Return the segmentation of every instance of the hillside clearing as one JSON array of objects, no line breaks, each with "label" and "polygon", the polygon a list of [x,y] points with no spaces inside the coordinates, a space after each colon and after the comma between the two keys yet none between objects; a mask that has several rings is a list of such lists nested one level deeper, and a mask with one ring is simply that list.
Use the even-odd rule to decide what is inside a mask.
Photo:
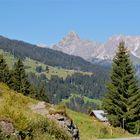
[{"label": "hillside clearing", "polygon": [[[48,79],[50,79],[52,75],[56,75],[65,79],[68,75],[70,76],[75,73],[80,73],[84,75],[90,75],[93,73],[89,72],[85,72],[73,70],[66,69],[58,67],[53,67],[48,65],[49,70],[48,72],[45,70],[47,65],[44,64],[40,62],[33,60],[29,58],[26,58],[23,62],[25,66],[26,70],[28,73],[31,72],[35,73],[39,75],[41,74],[45,74]],[[17,60],[17,58],[16,58],[11,54],[8,52],[4,52],[1,48],[0,50],[0,54],[4,54],[3,55],[9,67],[12,68],[14,64]],[[39,67],[37,66],[41,66],[43,70],[43,72],[39,73],[36,71],[36,67]]]}]

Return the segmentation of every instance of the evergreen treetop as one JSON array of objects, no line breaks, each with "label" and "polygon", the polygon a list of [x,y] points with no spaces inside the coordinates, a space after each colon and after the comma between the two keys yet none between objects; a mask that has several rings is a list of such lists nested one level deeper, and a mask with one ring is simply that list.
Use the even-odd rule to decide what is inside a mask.
[{"label": "evergreen treetop", "polygon": [[10,82],[11,75],[9,69],[8,65],[6,63],[4,57],[3,59],[3,55],[0,55],[0,82],[3,82],[9,84]]},{"label": "evergreen treetop", "polygon": [[24,67],[23,63],[20,59],[15,63],[15,67],[13,71],[12,79],[13,83],[12,88],[17,91],[20,92],[21,92],[25,95],[29,95],[31,91],[32,90],[33,93],[33,91],[31,87],[31,85],[29,81],[28,80]]}]

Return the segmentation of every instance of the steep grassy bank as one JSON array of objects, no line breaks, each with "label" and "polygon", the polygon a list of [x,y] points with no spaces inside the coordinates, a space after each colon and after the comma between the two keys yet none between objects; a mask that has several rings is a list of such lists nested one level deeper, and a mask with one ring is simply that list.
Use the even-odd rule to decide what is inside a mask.
[{"label": "steep grassy bank", "polygon": [[[23,139],[28,140],[58,140],[56,139],[68,140],[70,139],[66,132],[65,132],[61,129],[53,122],[49,120],[41,115],[34,113],[30,108],[31,105],[36,104],[39,102],[28,97],[26,97],[19,93],[17,93],[11,90],[5,85],[0,83],[0,120],[10,121],[14,126],[16,130],[16,132],[15,132],[17,136],[22,135]],[[54,106],[57,111],[57,112],[61,112],[66,111],[67,115],[72,119],[79,129],[80,133],[80,136],[81,140],[93,140],[97,138],[121,137],[131,136],[129,133],[125,132],[125,134],[124,134],[122,129],[118,128],[114,128],[107,125],[103,123],[99,122],[95,119],[87,115],[80,113],[75,112],[68,109],[65,110],[65,108],[58,106]],[[7,139],[3,136],[9,137],[9,135],[4,135],[0,132],[0,136],[2,140],[6,140]],[[15,136],[14,138],[10,140],[16,140]],[[47,108],[49,111],[49,105]]]},{"label": "steep grassy bank", "polygon": [[118,128],[114,128],[104,123],[100,122],[94,118],[84,114],[76,112],[69,110],[67,110],[67,113],[73,120],[78,127],[79,128],[81,140],[93,140],[99,138],[108,138],[115,137],[113,138],[120,137],[127,137],[132,136],[132,135],[125,131],[125,134],[124,131],[122,129]]},{"label": "steep grassy bank", "polygon": [[53,122],[47,119],[47,118],[35,113],[30,109],[30,105],[39,102],[28,97],[26,97],[19,93],[17,93],[11,90],[5,85],[0,83],[0,120],[11,122],[16,130],[14,133],[16,134],[16,136],[14,135],[6,134],[1,132],[0,135],[0,139],[5,140],[16,140],[18,136],[19,138],[20,136],[24,140],[55,140],[59,139],[68,140],[70,139],[67,133],[65,132],[61,129]]}]

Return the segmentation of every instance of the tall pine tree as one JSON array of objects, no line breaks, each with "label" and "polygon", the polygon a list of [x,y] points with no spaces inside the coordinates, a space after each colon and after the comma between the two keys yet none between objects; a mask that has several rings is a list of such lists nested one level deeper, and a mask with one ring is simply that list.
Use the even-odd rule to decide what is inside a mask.
[{"label": "tall pine tree", "polygon": [[11,79],[11,75],[7,64],[6,63],[4,57],[3,59],[3,55],[0,55],[0,82],[3,82],[7,84],[10,84],[11,80],[9,79]]},{"label": "tall pine tree", "polygon": [[33,94],[34,90],[33,92],[33,88],[32,86],[28,80],[27,76],[25,72],[24,66],[22,61],[19,59],[15,65],[13,72],[12,78],[12,82],[13,82],[11,87],[15,90],[19,92],[21,92],[25,95],[29,95]]},{"label": "tall pine tree", "polygon": [[112,67],[112,71],[110,79],[110,83],[108,83],[107,87],[108,91],[103,102],[103,106],[106,111],[108,114],[108,118],[111,124],[118,127],[120,126],[125,129],[132,133],[140,133],[140,93],[137,80],[136,79],[134,73],[133,67],[130,60],[128,51],[127,50],[125,47],[123,42],[122,41],[119,45],[118,50],[115,57],[114,56]]}]

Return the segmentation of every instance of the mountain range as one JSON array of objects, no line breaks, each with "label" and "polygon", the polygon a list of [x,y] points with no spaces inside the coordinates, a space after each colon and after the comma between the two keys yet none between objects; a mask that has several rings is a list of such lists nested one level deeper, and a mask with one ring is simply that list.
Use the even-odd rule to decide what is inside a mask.
[{"label": "mountain range", "polygon": [[91,62],[96,61],[94,60],[107,61],[105,60],[109,61],[112,60],[114,56],[117,49],[118,44],[122,41],[126,42],[125,43],[125,45],[128,49],[130,53],[132,60],[133,58],[134,63],[140,63],[140,36],[132,36],[118,35],[110,37],[107,41],[103,43],[92,41],[87,40],[85,39],[81,39],[75,32],[71,32],[66,36],[61,40],[61,41],[56,44],[51,46],[52,49],[64,52],[65,53],[72,55],[79,56]]},{"label": "mountain range", "polygon": [[40,47],[36,45],[31,44],[23,41],[15,40],[10,39],[2,36],[0,36],[0,49],[1,49],[5,52],[9,52],[15,56],[15,57],[23,59],[27,57],[28,58],[39,61],[45,64],[55,67],[61,67],[63,68],[76,70],[87,71],[98,73],[105,73],[106,69],[105,70],[102,66],[93,64],[78,56],[70,55],[57,50],[51,49],[48,47]]}]

